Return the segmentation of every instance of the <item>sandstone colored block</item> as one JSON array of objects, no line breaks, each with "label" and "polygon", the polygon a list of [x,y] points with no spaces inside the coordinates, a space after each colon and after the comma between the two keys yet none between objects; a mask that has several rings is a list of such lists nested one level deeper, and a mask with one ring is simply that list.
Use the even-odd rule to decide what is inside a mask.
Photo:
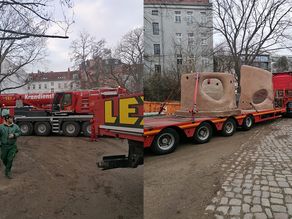
[{"label": "sandstone colored block", "polygon": [[254,67],[243,65],[241,68],[241,76],[240,81],[241,91],[239,103],[239,109],[246,110],[266,110],[271,109],[274,107],[273,103],[274,99],[273,90],[272,77],[272,73],[262,69]]},{"label": "sandstone colored block", "polygon": [[[236,105],[235,96],[235,92],[234,79],[233,75],[226,73],[199,73],[198,82],[198,86],[196,90],[196,86],[197,74],[196,73],[192,74],[183,74],[181,81],[181,110],[177,111],[180,113],[190,113],[194,108],[195,102],[196,104],[195,112],[203,112],[204,115],[208,114],[217,113],[221,113],[222,116],[226,116],[226,111],[229,116],[231,114],[236,115],[240,113],[237,109]],[[197,95],[194,94],[197,93]]]}]

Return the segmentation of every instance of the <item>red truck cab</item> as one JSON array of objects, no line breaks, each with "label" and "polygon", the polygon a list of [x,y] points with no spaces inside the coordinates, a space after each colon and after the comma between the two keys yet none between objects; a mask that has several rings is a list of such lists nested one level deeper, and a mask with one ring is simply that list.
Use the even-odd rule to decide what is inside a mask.
[{"label": "red truck cab", "polygon": [[286,107],[286,115],[290,117],[291,115],[292,117],[292,72],[284,72],[280,73],[274,73],[273,76],[273,82],[275,97],[275,104],[276,104],[281,107]]}]

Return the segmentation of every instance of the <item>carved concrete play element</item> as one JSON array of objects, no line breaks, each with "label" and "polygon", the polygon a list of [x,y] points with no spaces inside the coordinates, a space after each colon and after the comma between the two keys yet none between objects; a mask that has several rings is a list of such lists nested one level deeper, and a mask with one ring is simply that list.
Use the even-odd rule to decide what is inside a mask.
[{"label": "carved concrete play element", "polygon": [[273,109],[273,103],[274,99],[273,90],[272,77],[272,73],[262,69],[245,65],[241,67],[241,80],[240,78],[241,93],[239,103],[239,109],[244,110],[251,110],[255,111]]},{"label": "carved concrete play element", "polygon": [[[192,109],[196,116],[200,115],[211,116],[221,116],[236,115],[240,114],[240,110],[237,109],[235,97],[235,92],[234,79],[233,75],[225,73],[199,73],[199,77],[196,73],[191,74],[183,74],[181,81],[181,109],[175,113],[178,115],[191,115]],[[198,76],[198,83],[196,83],[197,77]]]}]

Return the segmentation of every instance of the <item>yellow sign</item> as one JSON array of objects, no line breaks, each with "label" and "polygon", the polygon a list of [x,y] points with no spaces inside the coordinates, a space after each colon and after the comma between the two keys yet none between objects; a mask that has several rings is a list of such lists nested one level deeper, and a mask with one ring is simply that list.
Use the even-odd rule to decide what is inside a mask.
[{"label": "yellow sign", "polygon": [[[144,100],[143,96],[132,96],[134,97],[123,98],[119,98],[116,102],[113,100],[106,100],[105,103],[105,124],[110,125],[118,126],[135,127],[142,127],[143,125],[143,114],[142,109]],[[118,115],[115,115],[115,110],[113,109],[117,109]],[[114,105],[117,104],[117,106]],[[140,107],[140,112],[139,110]]]}]

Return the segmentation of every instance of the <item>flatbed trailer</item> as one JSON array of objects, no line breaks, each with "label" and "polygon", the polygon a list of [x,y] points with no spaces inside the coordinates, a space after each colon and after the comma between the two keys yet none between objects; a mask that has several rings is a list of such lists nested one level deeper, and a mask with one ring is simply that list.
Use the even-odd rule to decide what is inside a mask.
[{"label": "flatbed trailer", "polygon": [[174,151],[178,145],[181,138],[185,138],[186,137],[192,139],[196,143],[202,144],[210,141],[214,132],[219,132],[224,136],[232,136],[238,127],[240,127],[244,130],[250,130],[255,123],[271,120],[282,117],[285,112],[286,114],[286,107],[281,108],[277,108],[269,110],[259,111],[246,111],[241,113],[240,115],[224,117],[195,117],[179,116],[173,115],[169,116],[145,117],[144,120],[144,148],[151,148],[154,153],[162,155],[170,153]]}]

